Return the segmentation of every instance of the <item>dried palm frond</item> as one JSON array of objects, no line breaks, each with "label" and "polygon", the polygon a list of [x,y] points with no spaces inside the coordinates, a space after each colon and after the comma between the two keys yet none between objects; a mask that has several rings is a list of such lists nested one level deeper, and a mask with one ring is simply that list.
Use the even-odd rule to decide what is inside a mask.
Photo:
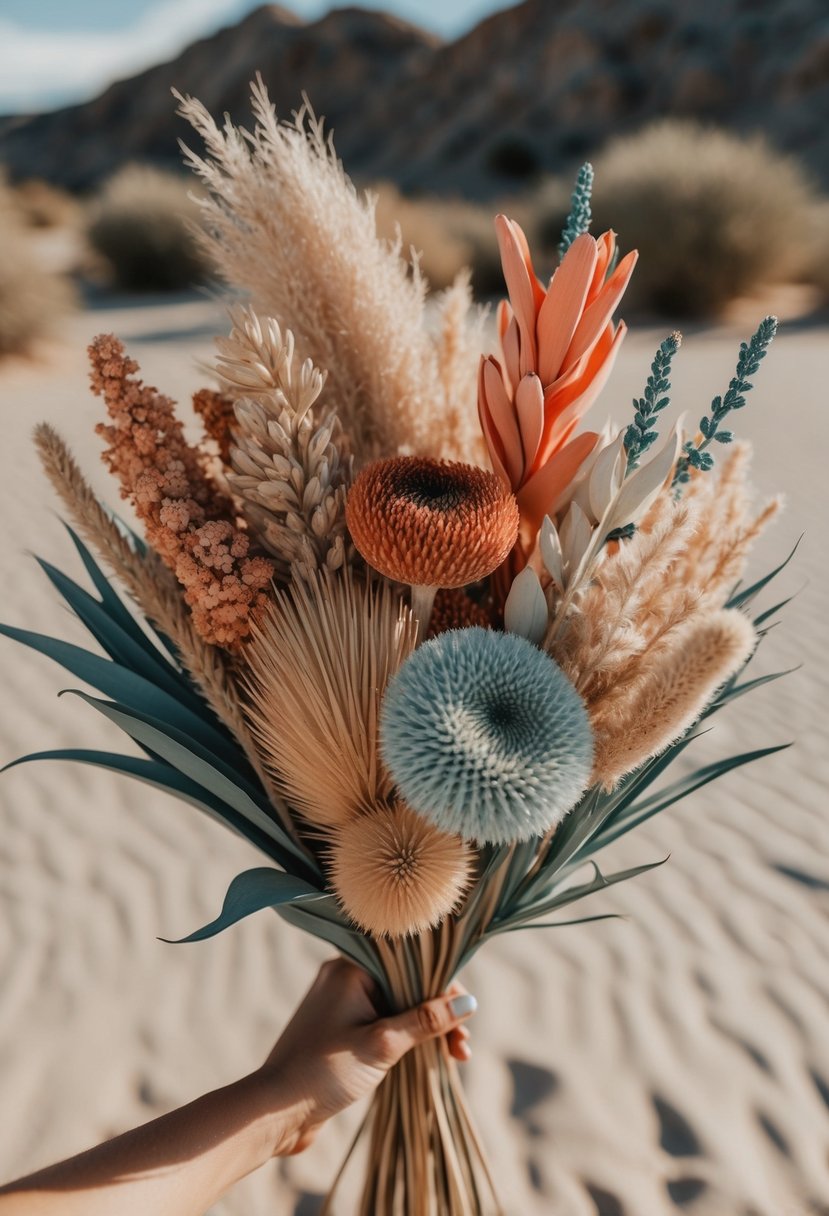
[{"label": "dried palm frond", "polygon": [[390,797],[391,783],[378,754],[378,723],[380,703],[386,684],[414,647],[416,627],[411,614],[388,584],[359,584],[343,571],[335,577],[323,574],[278,595],[276,603],[256,630],[245,652],[250,707],[248,716],[263,760],[288,798],[310,822],[324,827],[340,824],[359,811],[369,810]]},{"label": "dried palm frond", "polygon": [[425,284],[401,255],[400,240],[390,244],[377,236],[374,198],[359,195],[340,164],[320,122],[306,104],[291,123],[279,123],[260,77],[252,86],[253,133],[242,132],[227,121],[221,130],[200,102],[178,95],[181,113],[205,141],[205,158],[185,148],[186,161],[202,179],[210,194],[201,204],[205,228],[203,244],[227,282],[249,294],[259,313],[271,316],[294,331],[300,355],[329,370],[326,399],[335,405],[358,461],[403,450],[427,453],[440,445],[443,428],[465,405],[446,399],[434,342],[425,325]]},{"label": "dried palm frond", "polygon": [[750,622],[740,611],[722,609],[701,615],[694,615],[676,629],[665,643],[642,660],[635,683],[619,692],[613,687],[591,707],[591,722],[595,736],[595,754],[593,778],[607,790],[612,788],[622,777],[665,749],[695,722],[718,690],[749,659],[757,638]]},{"label": "dried palm frond", "polygon": [[318,569],[337,570],[345,563],[347,552],[345,497],[351,474],[351,463],[336,413],[327,409],[318,417],[314,409],[326,378],[309,360],[297,367],[293,335],[271,318],[259,319],[253,311],[239,308],[233,313],[234,327],[229,338],[220,340],[219,372],[228,391],[246,394],[236,401],[228,483],[242,503],[254,533],[276,560],[282,577],[310,578]]}]

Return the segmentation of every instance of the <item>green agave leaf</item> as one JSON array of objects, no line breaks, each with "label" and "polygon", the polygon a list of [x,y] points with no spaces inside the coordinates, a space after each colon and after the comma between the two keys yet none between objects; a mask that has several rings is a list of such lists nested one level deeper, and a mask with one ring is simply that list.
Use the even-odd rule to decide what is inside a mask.
[{"label": "green agave leaf", "polygon": [[193,738],[163,722],[118,703],[102,701],[78,690],[65,690],[77,696],[117,725],[134,740],[218,797],[266,834],[282,850],[295,860],[286,864],[286,869],[300,869],[305,873],[310,869],[308,857],[283,829],[256,800],[258,793],[243,777],[226,766]]},{"label": "green agave leaf", "polygon": [[792,744],[783,744],[756,750],[727,758],[705,766],[682,778],[666,789],[641,802],[626,808],[625,812],[595,837],[584,853],[585,857],[612,842],[632,829],[691,793],[732,770],[788,748]]},{"label": "green agave leaf", "polygon": [[752,691],[757,688],[775,681],[799,670],[802,665],[798,665],[790,669],[772,673],[741,683],[731,682],[729,686],[720,693],[716,701],[705,710],[701,716],[702,720],[712,715],[725,705]]},{"label": "green agave leaf", "polygon": [[357,930],[349,927],[336,915],[331,915],[331,907],[337,910],[333,897],[329,899],[310,902],[306,905],[279,905],[276,910],[282,919],[334,946],[338,951],[368,972],[376,982],[387,999],[391,1001],[388,980],[370,941]]},{"label": "green agave leaf", "polygon": [[[100,593],[103,605],[113,619],[128,631],[131,625],[138,641],[145,643],[151,653],[158,653],[152,641],[140,626],[113,588],[111,581],[104,570],[97,563],[89,550],[69,525],[62,521],[72,540],[95,587]],[[177,648],[170,638],[149,619],[143,616],[142,620],[170,658],[182,685],[187,687],[198,697],[199,691],[189,674],[181,665]],[[132,547],[141,557],[147,553],[146,543],[124,523],[117,515],[101,504],[122,532]]]},{"label": "green agave leaf", "polygon": [[557,921],[535,921],[514,925],[503,932],[511,932],[547,928],[567,927],[608,920],[623,920],[627,919],[619,914],[603,914]]},{"label": "green agave leaf", "polygon": [[218,756],[235,771],[248,775],[250,770],[243,753],[229,737],[215,728],[208,719],[196,713],[142,676],[117,663],[67,642],[0,623],[0,633],[50,658],[72,674],[107,696],[140,708],[141,712],[186,733]]},{"label": "green agave leaf", "polygon": [[768,620],[786,607],[796,598],[799,593],[798,591],[782,600],[763,612],[753,619],[753,625],[757,630]]},{"label": "green agave leaf", "polygon": [[204,706],[182,682],[178,673],[146,638],[147,645],[140,644],[133,635],[113,620],[100,602],[47,561],[37,557],[35,559],[50,581],[107,654],[117,663],[138,674],[180,701],[186,701],[197,710]]},{"label": "green agave leaf", "polygon": [[737,589],[726,604],[726,608],[740,608],[746,606],[789,564],[797,550],[803,538],[801,534],[788,556],[776,567],[749,587],[742,590]]},{"label": "green agave leaf", "polygon": [[220,914],[210,923],[180,939],[159,939],[170,944],[181,944],[205,940],[221,932],[242,919],[266,908],[325,898],[325,894],[297,877],[269,867],[259,867],[241,873],[233,879],[228,889]]},{"label": "green agave leaf", "polygon": [[73,749],[53,749],[26,755],[7,764],[0,772],[4,772],[22,764],[43,760],[60,760],[87,764],[128,776],[141,781],[154,788],[174,794],[178,798],[204,812],[211,818],[234,830],[269,856],[279,860],[282,855],[280,850],[274,851],[273,841],[267,835],[220,799],[162,760],[130,756],[94,750]]},{"label": "green agave leaf", "polygon": [[566,888],[552,898],[539,903],[525,903],[516,908],[509,916],[502,921],[493,922],[491,932],[499,932],[506,928],[534,920],[557,909],[578,901],[596,892],[633,878],[664,865],[668,857],[656,862],[645,864],[605,876],[594,862],[590,863],[594,870],[594,877],[588,882]]},{"label": "green agave leaf", "polygon": [[143,646],[150,654],[157,654],[156,649],[113,587],[110,579],[96,561],[91,552],[77,533],[65,521],[61,521],[69,535],[89,577],[95,589],[101,597],[101,605],[115,624],[119,625],[123,631],[129,634],[137,644]]}]

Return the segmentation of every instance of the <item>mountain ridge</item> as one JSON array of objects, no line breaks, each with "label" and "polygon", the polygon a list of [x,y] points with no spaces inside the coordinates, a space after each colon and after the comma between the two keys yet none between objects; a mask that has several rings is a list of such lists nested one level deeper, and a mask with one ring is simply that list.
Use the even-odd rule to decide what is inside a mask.
[{"label": "mountain ridge", "polygon": [[230,112],[236,122],[247,122],[249,81],[261,70],[280,115],[290,115],[305,93],[336,135],[337,150],[350,172],[362,180],[388,178],[410,192],[433,192],[483,198],[515,189],[539,173],[568,171],[612,136],[664,115],[699,118],[747,134],[758,132],[805,160],[818,180],[829,186],[829,27],[821,0],[752,0],[696,0],[693,6],[646,0],[614,4],[606,0],[525,0],[487,17],[460,38],[448,42],[395,16],[353,6],[307,22],[282,5],[262,5],[237,23],[191,44],[179,56],[111,85],[93,100],[41,114],[0,120],[0,159],[14,178],[39,176],[75,191],[89,190],[128,159],[179,166],[177,139],[186,133],[170,96],[170,87],[198,96],[213,113]]}]

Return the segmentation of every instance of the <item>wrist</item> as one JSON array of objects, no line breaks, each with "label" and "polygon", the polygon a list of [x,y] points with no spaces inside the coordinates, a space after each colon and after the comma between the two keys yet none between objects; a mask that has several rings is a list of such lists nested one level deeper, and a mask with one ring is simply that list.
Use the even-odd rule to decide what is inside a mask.
[{"label": "wrist", "polygon": [[285,1090],[266,1069],[262,1067],[237,1083],[244,1090],[244,1099],[250,1110],[255,1113],[250,1126],[252,1149],[258,1157],[257,1166],[262,1164],[274,1157],[291,1155],[301,1150],[307,1143],[312,1124],[311,1112],[307,1104]]}]

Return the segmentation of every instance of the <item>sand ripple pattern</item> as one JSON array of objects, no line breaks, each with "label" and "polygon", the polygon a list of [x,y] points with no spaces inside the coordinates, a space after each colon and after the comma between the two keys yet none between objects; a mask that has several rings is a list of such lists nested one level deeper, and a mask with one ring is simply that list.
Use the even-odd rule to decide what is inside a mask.
[{"label": "sand ripple pattern", "polygon": [[[803,663],[801,672],[745,701],[698,744],[694,761],[795,737],[797,747],[710,787],[615,849],[608,868],[672,855],[668,865],[595,901],[592,910],[620,912],[627,920],[512,936],[476,960],[465,979],[481,1001],[467,1081],[510,1216],[813,1216],[829,1212],[829,750],[826,746],[828,582],[822,557],[829,436],[820,386],[828,377],[826,332],[801,328],[780,337],[739,428],[756,442],[758,483],[789,492],[789,511],[756,558],[764,569],[808,526],[795,569],[782,579],[779,597],[806,585],[759,658],[763,672]],[[156,939],[185,933],[214,914],[229,879],[256,858],[244,843],[159,793],[77,766],[40,765],[6,775],[0,784],[0,1178],[28,1170],[169,1108],[256,1065],[326,951],[265,914],[206,944],[173,948]],[[92,431],[97,405],[85,390],[84,342],[98,329],[114,328],[135,348],[149,379],[182,396],[199,382],[193,359],[209,354],[209,335],[223,320],[210,303],[183,303],[82,316],[48,367],[6,366],[0,375],[2,402],[3,620],[82,638],[21,551],[31,548],[64,566],[69,552],[27,440],[33,421],[48,417],[67,433],[103,490]],[[53,694],[68,681],[51,663],[2,642],[1,761],[42,746],[121,745],[91,711]],[[347,1119],[324,1133],[310,1154],[260,1171],[216,1208],[224,1216],[311,1215],[354,1124]],[[676,401],[695,413],[726,383],[734,360],[735,335],[716,333],[689,339],[676,366]],[[657,334],[639,334],[623,350],[614,395],[620,416],[643,382]]]}]

